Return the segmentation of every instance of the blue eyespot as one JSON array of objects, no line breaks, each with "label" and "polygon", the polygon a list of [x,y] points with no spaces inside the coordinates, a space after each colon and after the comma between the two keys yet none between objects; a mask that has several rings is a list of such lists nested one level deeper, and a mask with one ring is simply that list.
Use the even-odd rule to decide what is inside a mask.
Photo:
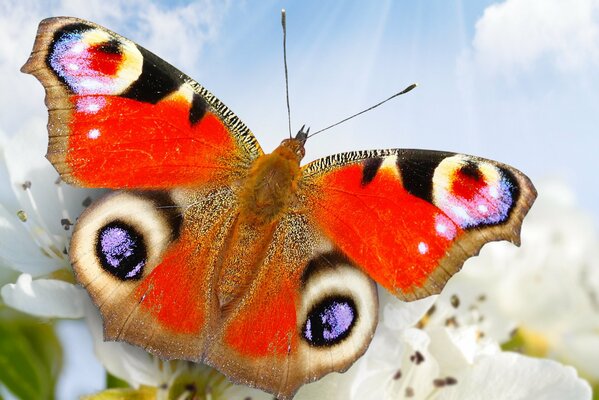
[{"label": "blue eyespot", "polygon": [[327,297],[316,304],[309,312],[305,323],[302,330],[302,335],[307,342],[316,347],[330,346],[339,343],[349,335],[357,319],[357,309],[353,300],[346,296],[332,296]]},{"label": "blue eyespot", "polygon": [[147,259],[147,252],[142,235],[137,232],[132,226],[120,221],[113,221],[99,230],[96,246],[96,254],[103,269],[122,280],[140,279]]}]

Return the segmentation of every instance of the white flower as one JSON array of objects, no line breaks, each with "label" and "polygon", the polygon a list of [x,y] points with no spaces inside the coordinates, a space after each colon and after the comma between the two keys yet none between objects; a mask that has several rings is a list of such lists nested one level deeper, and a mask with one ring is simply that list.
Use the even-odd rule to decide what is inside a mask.
[{"label": "white flower", "polygon": [[[591,399],[590,387],[584,380],[577,378],[575,370],[553,361],[530,358],[516,353],[502,352],[495,342],[488,340],[480,341],[475,326],[457,329],[437,327],[429,331],[409,329],[400,333],[389,330],[376,336],[367,355],[360,363],[360,373],[354,384],[353,399],[398,399],[402,398],[419,399],[531,399],[535,398],[552,399]],[[396,342],[394,346],[390,343],[394,335]]]},{"label": "white flower", "polygon": [[507,342],[515,332],[524,352],[531,355],[551,358],[576,367],[581,374],[592,381],[599,382],[599,239],[590,218],[577,209],[571,193],[557,182],[539,185],[539,197],[522,227],[522,245],[520,249],[505,243],[493,243],[485,246],[480,256],[468,261],[463,270],[450,281],[437,302],[435,309],[429,316],[429,323],[457,325],[476,324],[481,334],[492,338],[501,343]]},{"label": "white flower", "polygon": [[83,304],[86,300],[83,290],[75,285],[67,253],[71,227],[77,216],[98,192],[71,188],[58,180],[58,175],[45,159],[39,156],[46,151],[43,137],[45,130],[40,120],[39,127],[25,130],[21,134],[9,139],[0,133],[0,164],[0,178],[4,189],[0,198],[0,271],[1,297],[6,304],[21,311],[42,317],[81,318],[83,314]]},{"label": "white flower", "polygon": [[[478,325],[471,323],[459,327],[454,323],[445,324],[445,320],[437,317],[437,322],[431,319],[434,314],[426,313],[419,324],[423,329],[407,328],[397,323],[401,315],[417,316],[416,310],[426,304],[415,305],[400,302],[385,294],[381,296],[382,318],[373,341],[365,355],[352,367],[351,396],[332,397],[332,399],[422,399],[530,399],[534,398],[553,399],[591,399],[591,391],[588,383],[578,377],[575,370],[553,361],[532,358],[515,353],[501,351],[497,342],[491,338],[482,336]],[[436,301],[436,308],[443,301],[444,293]],[[406,317],[405,322],[409,323],[410,319]]]}]

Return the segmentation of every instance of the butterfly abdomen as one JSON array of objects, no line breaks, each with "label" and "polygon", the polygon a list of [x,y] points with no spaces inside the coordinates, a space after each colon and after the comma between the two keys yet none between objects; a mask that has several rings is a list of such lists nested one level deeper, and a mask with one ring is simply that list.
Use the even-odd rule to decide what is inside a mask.
[{"label": "butterfly abdomen", "polygon": [[260,156],[254,163],[240,193],[241,214],[242,218],[258,225],[273,222],[282,216],[287,210],[297,188],[297,183],[302,175],[299,164],[303,155],[303,145],[292,139],[284,141],[273,153]]},{"label": "butterfly abdomen", "polygon": [[234,226],[229,235],[228,242],[231,244],[220,257],[221,261],[218,283],[218,298],[222,310],[225,314],[231,303],[243,294],[259,270],[265,258],[275,230],[280,220],[288,210],[294,196],[301,173],[299,165],[303,152],[303,145],[293,139],[284,141],[273,153],[260,156],[255,161],[239,192],[239,213]]}]

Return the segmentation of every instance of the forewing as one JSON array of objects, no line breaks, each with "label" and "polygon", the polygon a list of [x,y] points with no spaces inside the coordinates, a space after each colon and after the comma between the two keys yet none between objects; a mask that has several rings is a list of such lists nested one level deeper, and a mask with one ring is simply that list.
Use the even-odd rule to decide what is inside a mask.
[{"label": "forewing", "polygon": [[435,151],[399,149],[345,153],[318,160],[304,167],[302,184],[298,191],[304,209],[313,223],[350,259],[381,285],[403,300],[412,300],[439,293],[449,278],[460,269],[466,259],[477,254],[485,243],[498,240],[508,240],[518,245],[522,220],[536,198],[536,191],[528,178],[515,168],[493,161],[467,155]]},{"label": "forewing", "polygon": [[263,153],[252,133],[230,110],[208,91],[184,74],[155,55],[125,38],[96,24],[74,18],[49,18],[40,23],[32,54],[21,70],[36,76],[46,89],[46,102],[49,112],[49,143],[47,156],[66,182],[85,187],[159,189],[217,183],[223,184],[245,173],[251,161]]}]

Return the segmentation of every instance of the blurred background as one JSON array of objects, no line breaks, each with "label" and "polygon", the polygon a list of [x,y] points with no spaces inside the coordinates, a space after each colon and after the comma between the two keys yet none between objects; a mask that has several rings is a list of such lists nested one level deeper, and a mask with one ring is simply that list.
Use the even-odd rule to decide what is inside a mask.
[{"label": "blurred background", "polygon": [[[17,72],[29,55],[39,20],[52,16],[67,15],[92,20],[131,39],[170,62],[205,86],[227,104],[253,131],[266,152],[272,150],[287,134],[280,9],[287,9],[289,82],[293,133],[305,124],[315,131],[371,105],[417,81],[419,88],[361,117],[313,138],[307,144],[306,162],[330,154],[352,150],[386,148],[420,148],[463,152],[501,161],[519,168],[535,181],[556,177],[571,187],[581,208],[588,211],[596,226],[599,220],[599,0],[577,0],[433,1],[425,2],[397,1],[364,2],[352,1],[170,1],[120,0],[54,1],[0,0],[0,135],[5,139],[34,130],[45,141],[46,112],[41,85],[32,77]],[[92,354],[91,341],[83,324],[75,320],[60,323],[58,331],[65,347],[66,368],[59,385],[59,399],[103,388],[104,372]]]}]

